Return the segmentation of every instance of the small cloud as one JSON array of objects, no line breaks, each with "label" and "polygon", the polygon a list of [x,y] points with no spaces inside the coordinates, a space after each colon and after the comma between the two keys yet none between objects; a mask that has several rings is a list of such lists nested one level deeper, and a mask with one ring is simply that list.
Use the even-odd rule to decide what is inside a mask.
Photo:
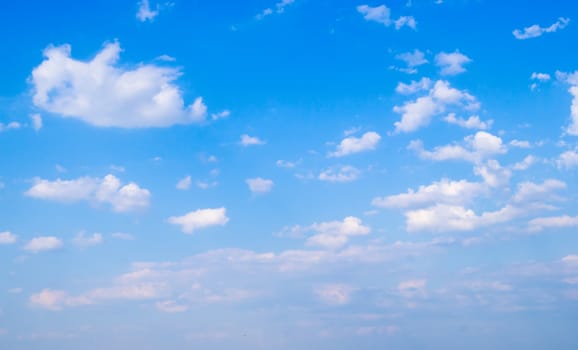
[{"label": "small cloud", "polygon": [[167,313],[179,313],[184,312],[188,310],[188,306],[180,304],[172,300],[169,300],[165,301],[160,301],[156,303],[156,307],[159,311]]},{"label": "small cloud", "polygon": [[462,66],[473,61],[470,58],[462,54],[458,50],[452,53],[448,53],[442,52],[435,56],[436,65],[441,68],[440,75],[457,75],[466,72],[466,69]]},{"label": "small cloud", "polygon": [[246,182],[251,192],[254,193],[262,194],[270,192],[272,189],[274,184],[273,180],[265,179],[259,177],[257,178],[247,179]]},{"label": "small cloud", "polygon": [[268,8],[264,9],[261,13],[258,14],[254,17],[258,20],[262,20],[262,19],[275,13],[277,14],[281,14],[285,12],[285,8],[290,5],[294,3],[294,0],[282,0],[278,2],[275,5],[274,9],[272,8]]},{"label": "small cloud", "polygon": [[350,182],[354,181],[358,179],[361,173],[358,169],[352,166],[343,166],[337,167],[329,168],[321,172],[318,177],[319,180],[329,182],[343,183],[344,182]]},{"label": "small cloud", "polygon": [[36,131],[39,131],[43,126],[43,122],[42,118],[40,114],[34,114],[30,116],[30,117],[33,129]]},{"label": "small cloud", "polygon": [[43,237],[37,237],[30,240],[24,247],[24,249],[33,253],[37,253],[45,251],[55,250],[61,248],[63,244],[62,240],[56,237],[48,236]]},{"label": "small cloud", "polygon": [[351,295],[356,289],[346,284],[328,284],[315,288],[314,291],[318,298],[324,302],[331,305],[345,305],[351,303]]},{"label": "small cloud", "polygon": [[443,120],[450,124],[458,125],[463,128],[469,129],[473,129],[484,130],[490,129],[493,124],[493,120],[489,120],[485,122],[480,120],[479,116],[475,115],[471,116],[467,119],[457,118],[455,113],[451,113]]},{"label": "small cloud", "polygon": [[377,146],[381,139],[381,137],[378,133],[374,132],[367,132],[359,138],[353,136],[345,138],[341,142],[337,147],[336,151],[329,153],[328,157],[341,157],[356,153],[364,152],[368,151],[375,150]]},{"label": "small cloud", "polygon": [[185,233],[190,234],[197,230],[213,226],[223,226],[230,220],[226,215],[226,209],[222,206],[221,208],[209,209],[199,209],[195,211],[192,211],[182,216],[177,216],[169,217],[167,221],[171,224],[181,226],[181,230]]},{"label": "small cloud", "polygon": [[192,180],[191,176],[187,176],[177,182],[176,187],[177,189],[185,191],[190,189],[192,181]]},{"label": "small cloud", "polygon": [[23,126],[19,123],[14,121],[7,124],[0,123],[0,132],[11,130],[16,130],[21,128]]},{"label": "small cloud", "polygon": [[8,231],[3,231],[5,232],[0,232],[0,245],[7,245],[16,243],[17,239],[17,236],[12,233]]},{"label": "small cloud", "polygon": [[76,235],[72,241],[74,245],[79,246],[77,247],[85,248],[98,245],[103,243],[103,238],[102,234],[98,233],[94,233],[94,234],[90,236],[86,236],[84,232],[81,232]]},{"label": "small cloud", "polygon": [[246,134],[243,134],[241,137],[241,145],[245,146],[245,147],[253,145],[262,145],[266,143],[266,142],[261,140],[257,137],[253,137]]},{"label": "small cloud", "polygon": [[116,233],[112,233],[111,236],[113,238],[120,240],[130,241],[135,239],[133,235],[126,233],[118,232]]},{"label": "small cloud", "polygon": [[360,5],[356,7],[358,13],[362,14],[364,19],[367,21],[371,21],[383,24],[384,26],[388,27],[394,24],[394,27],[398,30],[405,26],[409,27],[415,30],[417,25],[415,18],[411,16],[403,16],[394,21],[391,17],[391,10],[387,6],[383,5],[372,7],[368,5]]},{"label": "small cloud", "polygon": [[214,113],[211,115],[211,119],[213,120],[217,120],[224,119],[230,116],[231,112],[228,110],[224,110],[218,113]]},{"label": "small cloud", "polygon": [[556,22],[548,27],[542,27],[536,24],[529,27],[527,27],[522,30],[517,29],[512,32],[515,38],[519,40],[523,40],[540,37],[545,33],[552,33],[565,28],[569,23],[571,19],[560,17]]},{"label": "small cloud", "polygon": [[156,10],[151,9],[150,5],[149,0],[141,0],[139,4],[138,10],[136,16],[139,21],[143,22],[148,21],[152,21],[159,13],[159,7],[157,4],[156,9]]}]

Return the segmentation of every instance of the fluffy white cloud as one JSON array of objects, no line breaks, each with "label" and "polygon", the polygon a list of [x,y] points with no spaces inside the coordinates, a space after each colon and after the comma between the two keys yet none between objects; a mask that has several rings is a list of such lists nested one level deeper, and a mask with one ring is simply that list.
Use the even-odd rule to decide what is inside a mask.
[{"label": "fluffy white cloud", "polygon": [[260,140],[258,137],[253,137],[246,134],[242,134],[244,135],[241,135],[241,145],[245,146],[245,147],[253,145],[261,145],[265,144],[265,141]]},{"label": "fluffy white cloud", "polygon": [[518,184],[518,190],[513,198],[513,202],[526,203],[533,201],[555,201],[563,199],[554,193],[554,192],[566,189],[567,187],[566,183],[555,179],[547,179],[543,183],[539,184],[531,182],[523,182]]},{"label": "fluffy white cloud", "polygon": [[274,183],[273,181],[269,179],[265,179],[258,177],[259,178],[255,178],[247,179],[246,182],[251,192],[256,193],[261,193],[261,194],[270,192],[272,190]]},{"label": "fluffy white cloud", "polygon": [[491,159],[484,163],[478,164],[474,167],[474,173],[482,177],[485,183],[491,187],[499,187],[507,184],[512,176],[510,169],[501,166],[497,160]]},{"label": "fluffy white cloud", "polygon": [[578,166],[578,153],[575,151],[566,151],[566,152],[561,153],[556,162],[558,167],[558,168],[563,169],[561,168],[569,169]]},{"label": "fluffy white cloud", "polygon": [[[475,110],[479,108],[479,104],[475,97],[466,92],[451,87],[448,81],[438,80],[429,91],[428,95],[419,97],[413,101],[409,101],[401,106],[394,106],[394,112],[401,115],[401,120],[395,123],[396,132],[412,132],[429,124],[433,117],[445,112],[449,107],[455,107],[470,110]],[[418,91],[429,86],[429,81],[421,79],[423,81],[406,85],[398,85],[397,92],[408,93]]]},{"label": "fluffy white cloud", "polygon": [[150,5],[149,0],[141,0],[139,4],[138,10],[136,16],[141,22],[150,21],[152,21],[159,13],[159,7],[157,4],[156,10],[151,9]]},{"label": "fluffy white cloud", "polygon": [[569,18],[560,17],[557,21],[548,27],[542,27],[536,24],[529,27],[526,27],[522,30],[517,29],[512,32],[515,38],[519,40],[522,40],[539,37],[545,33],[552,33],[558,30],[563,29],[569,24],[570,20]]},{"label": "fluffy white cloud", "polygon": [[4,245],[13,244],[17,241],[17,236],[12,233],[8,231],[3,231],[5,232],[0,232],[0,245]]},{"label": "fluffy white cloud", "polygon": [[123,186],[118,178],[110,174],[102,178],[83,177],[72,180],[63,180],[59,179],[52,181],[36,178],[33,186],[24,193],[28,196],[39,199],[66,202],[73,202],[85,200],[95,203],[106,203],[111,205],[112,209],[116,212],[127,212],[142,209],[149,206],[150,198],[150,192],[146,189],[141,188],[136,184],[132,182]]},{"label": "fluffy white cloud", "polygon": [[190,189],[192,183],[192,179],[191,176],[187,176],[177,182],[176,187],[177,189],[182,190],[186,190]]},{"label": "fluffy white cloud", "polygon": [[46,251],[55,250],[61,248],[63,244],[62,240],[56,237],[48,236],[43,237],[37,237],[30,240],[24,247],[25,250],[35,253]]},{"label": "fluffy white cloud", "polygon": [[226,215],[226,209],[222,206],[221,208],[209,209],[199,209],[195,211],[192,211],[182,216],[175,216],[167,218],[168,223],[181,226],[181,230],[185,233],[190,234],[197,230],[213,226],[223,226],[230,220]]},{"label": "fluffy white cloud", "polygon": [[106,127],[138,128],[149,127],[166,127],[177,124],[186,124],[202,122],[205,118],[207,109],[200,96],[190,105],[185,107],[181,91],[173,82],[181,75],[177,69],[146,64],[141,64],[132,69],[117,65],[121,48],[118,42],[107,44],[92,60],[85,62],[71,58],[71,46],[65,45],[57,47],[51,46],[44,51],[45,60],[32,71],[33,101],[35,105],[48,112],[71,118],[76,118],[95,126]]},{"label": "fluffy white cloud", "polygon": [[537,162],[537,158],[531,155],[527,155],[521,162],[515,163],[512,167],[513,170],[518,170],[518,171],[527,169],[531,166]]},{"label": "fluffy white cloud", "polygon": [[485,130],[490,129],[493,123],[493,120],[483,121],[480,120],[479,116],[475,115],[471,116],[467,119],[457,118],[455,113],[451,113],[446,117],[444,119],[447,123],[457,125],[463,128],[470,129],[474,129]]},{"label": "fluffy white cloud", "polygon": [[7,124],[0,123],[0,132],[11,130],[19,129],[23,126],[19,123],[17,122],[10,122]]},{"label": "fluffy white cloud", "polygon": [[517,140],[515,139],[510,142],[510,144],[511,146],[519,148],[531,148],[531,145],[529,141],[521,140]]},{"label": "fluffy white cloud", "polygon": [[457,160],[463,160],[477,163],[494,155],[506,153],[506,147],[504,146],[501,138],[484,131],[479,131],[474,135],[470,135],[464,138],[464,145],[454,144],[435,147],[433,151],[424,150],[423,145],[421,141],[412,141],[407,148],[417,152],[420,158],[436,161]]},{"label": "fluffy white cloud", "polygon": [[356,289],[348,285],[342,284],[329,284],[318,287],[314,289],[314,293],[324,302],[331,305],[345,305],[350,303],[352,294]]},{"label": "fluffy white cloud", "polygon": [[530,230],[535,231],[539,231],[550,228],[567,228],[578,227],[578,216],[572,217],[573,216],[563,215],[565,216],[548,217],[544,217],[533,219],[529,223]]},{"label": "fluffy white cloud", "polygon": [[533,72],[531,76],[532,81],[533,80],[537,80],[543,82],[548,81],[552,78],[551,77],[549,74],[545,73],[541,73]]},{"label": "fluffy white cloud", "polygon": [[406,95],[410,95],[422,91],[426,91],[430,89],[433,83],[429,78],[425,78],[425,77],[418,81],[414,81],[412,80],[410,84],[406,84],[402,82],[399,82],[396,88],[396,92],[400,94]]},{"label": "fluffy white cloud", "polygon": [[455,75],[466,72],[466,70],[463,66],[468,63],[472,61],[471,59],[460,52],[456,51],[457,52],[449,53],[442,52],[435,56],[436,65],[441,68],[440,75]]},{"label": "fluffy white cloud", "polygon": [[341,142],[337,147],[336,151],[329,154],[330,157],[341,157],[352,154],[357,153],[373,150],[374,151],[382,137],[377,132],[367,132],[359,138],[353,136],[345,138]]},{"label": "fluffy white cloud", "polygon": [[358,179],[361,173],[358,169],[352,166],[343,166],[337,167],[329,168],[323,171],[319,174],[318,179],[322,181],[333,182],[350,182],[354,181]]},{"label": "fluffy white cloud", "polygon": [[474,197],[486,191],[484,184],[469,182],[465,180],[455,181],[451,181],[447,179],[442,179],[441,181],[435,182],[430,185],[424,186],[420,186],[417,191],[410,188],[407,193],[378,198],[373,198],[372,205],[387,208],[404,208],[437,203],[456,204],[460,204],[468,202]]},{"label": "fluffy white cloud", "polygon": [[285,12],[285,8],[290,5],[294,3],[294,0],[282,0],[276,3],[274,8],[267,8],[265,9],[260,13],[256,15],[256,19],[260,20],[267,16],[271,15],[274,13],[280,14]]},{"label": "fluffy white cloud", "polygon": [[217,120],[224,119],[229,117],[231,113],[229,110],[224,110],[218,113],[215,113],[211,114],[211,119],[213,120]]},{"label": "fluffy white cloud", "polygon": [[416,49],[412,52],[407,52],[396,55],[395,58],[402,61],[406,63],[407,68],[401,70],[411,74],[417,73],[417,69],[415,67],[428,63],[428,61],[425,57],[425,54],[421,51]]},{"label": "fluffy white cloud", "polygon": [[307,239],[306,245],[311,246],[317,246],[325,248],[339,248],[346,244],[351,236],[361,236],[369,234],[371,231],[371,227],[363,225],[362,220],[356,217],[350,216],[341,221],[335,221],[316,223],[302,230],[307,231],[312,231],[315,233]]},{"label": "fluffy white cloud", "polygon": [[87,236],[84,232],[80,232],[74,237],[72,241],[74,245],[84,248],[98,245],[103,243],[103,238],[102,234],[98,233],[95,233],[89,236]]},{"label": "fluffy white cloud", "polygon": [[393,24],[398,30],[405,26],[407,26],[413,29],[416,29],[417,23],[413,17],[409,16],[403,16],[396,20],[392,20],[391,15],[391,11],[386,5],[381,5],[374,7],[367,5],[357,5],[357,11],[364,16],[365,21],[371,21],[380,23],[388,27]]}]

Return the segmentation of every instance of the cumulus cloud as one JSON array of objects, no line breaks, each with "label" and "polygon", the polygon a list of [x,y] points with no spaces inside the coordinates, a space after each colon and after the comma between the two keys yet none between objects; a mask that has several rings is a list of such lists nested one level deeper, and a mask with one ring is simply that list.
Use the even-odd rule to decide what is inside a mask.
[{"label": "cumulus cloud", "polygon": [[63,246],[62,240],[56,237],[50,236],[45,236],[43,237],[37,237],[30,240],[24,247],[25,250],[35,253],[59,249]]},{"label": "cumulus cloud", "polygon": [[304,228],[304,231],[311,231],[315,233],[307,239],[306,245],[311,246],[317,246],[325,248],[339,248],[346,244],[351,236],[361,236],[369,234],[371,231],[371,227],[363,225],[362,220],[356,217],[350,216],[340,221],[335,221],[316,223],[308,227]]},{"label": "cumulus cloud", "polygon": [[379,134],[375,132],[367,132],[359,138],[353,136],[345,138],[341,142],[337,147],[336,151],[330,153],[328,157],[341,157],[352,154],[357,153],[375,150],[381,138]]},{"label": "cumulus cloud", "polygon": [[436,65],[441,68],[440,75],[457,75],[466,72],[466,70],[463,66],[468,63],[472,61],[471,59],[458,51],[451,53],[447,53],[443,52],[439,53],[435,58]]},{"label": "cumulus cloud", "polygon": [[39,131],[42,127],[43,126],[43,122],[42,118],[40,114],[34,114],[30,116],[32,127],[35,131]]},{"label": "cumulus cloud", "polygon": [[246,182],[251,192],[256,193],[262,194],[270,192],[272,190],[274,183],[272,180],[258,177],[259,178],[255,178],[247,179]]},{"label": "cumulus cloud", "polygon": [[242,134],[244,135],[241,135],[241,145],[247,147],[247,146],[256,145],[261,145],[265,144],[265,141],[260,140],[258,137],[253,137],[246,134]]},{"label": "cumulus cloud", "polygon": [[156,9],[156,10],[151,9],[150,5],[149,0],[140,0],[138,10],[136,16],[139,21],[143,22],[148,21],[152,21],[159,13],[159,7],[157,4]]},{"label": "cumulus cloud", "polygon": [[420,158],[436,161],[457,160],[463,160],[476,163],[495,155],[505,153],[507,150],[503,143],[501,138],[484,131],[479,131],[474,135],[470,135],[464,138],[463,145],[458,144],[454,144],[435,147],[432,151],[425,150],[421,141],[412,141],[407,148],[417,152]]},{"label": "cumulus cloud", "polygon": [[538,159],[532,155],[527,155],[521,162],[515,163],[512,167],[513,170],[519,170],[517,171],[526,170],[531,166],[536,163]]},{"label": "cumulus cloud", "polygon": [[418,81],[412,81],[408,84],[402,83],[404,82],[399,82],[396,88],[396,92],[400,94],[406,95],[410,95],[422,91],[426,91],[430,89],[433,83],[429,78],[425,77]]},{"label": "cumulus cloud", "polygon": [[352,166],[341,166],[339,167],[335,167],[329,168],[321,172],[318,177],[319,180],[329,182],[350,182],[354,181],[358,179],[361,173],[358,169]]},{"label": "cumulus cloud", "polygon": [[386,5],[381,5],[374,7],[367,5],[357,5],[357,11],[361,14],[366,21],[371,21],[383,24],[387,27],[391,26],[393,24],[396,29],[400,29],[405,26],[407,26],[415,30],[417,25],[416,19],[411,16],[403,16],[394,21],[391,17],[391,11]]},{"label": "cumulus cloud", "polygon": [[552,33],[565,28],[569,23],[571,19],[560,17],[557,21],[548,27],[542,27],[536,24],[529,27],[525,27],[523,30],[515,29],[512,33],[516,39],[521,40],[529,39],[539,37],[546,33]]},{"label": "cumulus cloud", "polygon": [[556,162],[558,168],[563,169],[569,169],[578,166],[578,153],[575,151],[566,151],[559,155],[559,156]]},{"label": "cumulus cloud", "polygon": [[190,234],[198,230],[213,226],[223,226],[230,220],[226,215],[226,209],[222,206],[221,208],[209,209],[199,209],[195,211],[192,211],[182,216],[173,216],[168,218],[168,223],[180,226],[182,231],[185,233]]},{"label": "cumulus cloud", "polygon": [[551,78],[550,74],[544,73],[533,72],[531,75],[531,79],[533,80],[537,80],[542,82],[549,81]]},{"label": "cumulus cloud", "polygon": [[72,240],[73,244],[79,247],[84,248],[98,245],[103,243],[103,238],[102,234],[98,233],[95,233],[91,235],[87,235],[83,232],[79,232]]},{"label": "cumulus cloud", "polygon": [[566,189],[567,187],[566,183],[555,179],[546,179],[543,183],[539,184],[527,181],[518,184],[518,188],[517,192],[513,198],[513,202],[526,203],[533,201],[558,201],[563,198],[555,194],[556,191],[560,191]]},{"label": "cumulus cloud", "polygon": [[72,180],[63,180],[59,179],[52,181],[38,178],[34,179],[34,185],[24,193],[29,197],[51,201],[68,202],[88,201],[95,204],[105,203],[110,205],[115,212],[128,212],[143,209],[149,207],[150,197],[150,192],[146,189],[141,188],[137,184],[132,182],[123,186],[118,178],[109,174],[103,178],[83,177]]},{"label": "cumulus cloud", "polygon": [[438,203],[455,204],[460,204],[468,202],[476,196],[486,191],[484,184],[471,182],[465,180],[455,181],[451,181],[447,179],[442,179],[441,181],[435,182],[430,185],[422,185],[417,190],[409,189],[406,193],[373,199],[372,203],[374,206],[388,208],[404,208]]},{"label": "cumulus cloud", "polygon": [[20,123],[16,122],[10,122],[7,124],[0,123],[0,132],[4,132],[4,131],[20,129],[22,126]]},{"label": "cumulus cloud", "polygon": [[8,231],[3,231],[5,232],[0,232],[0,245],[7,245],[16,243],[17,239],[17,236],[12,233]]},{"label": "cumulus cloud", "polygon": [[[433,117],[445,112],[451,107],[469,110],[474,110],[479,109],[479,104],[475,97],[466,92],[451,87],[448,81],[438,80],[428,92],[428,95],[419,97],[413,101],[409,101],[401,106],[394,106],[394,112],[401,115],[401,121],[395,122],[396,132],[412,132],[429,124]],[[409,93],[428,88],[430,83],[426,80],[408,85],[398,85],[397,90],[402,93]]]},{"label": "cumulus cloud", "polygon": [[566,215],[562,215],[564,216],[546,217],[537,218],[530,220],[529,224],[530,230],[535,231],[540,231],[546,229],[557,229],[578,227],[578,216],[573,217]]},{"label": "cumulus cloud", "polygon": [[181,73],[176,69],[148,64],[141,64],[133,69],[118,65],[121,48],[118,42],[109,43],[90,61],[80,61],[71,57],[71,49],[69,45],[51,46],[44,50],[44,61],[32,71],[31,82],[33,86],[33,104],[45,111],[67,118],[75,118],[98,127],[142,128],[149,127],[167,127],[177,124],[199,123],[205,120],[207,108],[200,96],[191,105],[185,106],[181,90],[174,83]]},{"label": "cumulus cloud", "polygon": [[493,123],[493,120],[483,121],[477,115],[471,116],[468,119],[458,118],[455,113],[451,113],[446,117],[444,119],[447,123],[457,125],[463,128],[470,129],[486,130],[490,129]]},{"label": "cumulus cloud", "polygon": [[407,52],[396,55],[395,58],[402,61],[406,63],[406,68],[399,69],[406,73],[413,74],[417,73],[416,67],[420,66],[429,62],[425,57],[425,54],[421,51],[416,49],[412,52]]}]

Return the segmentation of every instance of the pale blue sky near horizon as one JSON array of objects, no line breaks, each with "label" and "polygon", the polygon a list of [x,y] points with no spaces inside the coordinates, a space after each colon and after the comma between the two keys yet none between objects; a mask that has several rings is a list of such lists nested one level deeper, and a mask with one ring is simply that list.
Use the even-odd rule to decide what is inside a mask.
[{"label": "pale blue sky near horizon", "polygon": [[303,0],[254,0],[241,2],[102,0],[89,3],[60,0],[9,3],[0,12],[0,31],[5,53],[0,62],[0,350],[120,349],[376,349],[574,349],[578,347],[578,141],[578,5],[570,1],[422,0],[355,1]]}]

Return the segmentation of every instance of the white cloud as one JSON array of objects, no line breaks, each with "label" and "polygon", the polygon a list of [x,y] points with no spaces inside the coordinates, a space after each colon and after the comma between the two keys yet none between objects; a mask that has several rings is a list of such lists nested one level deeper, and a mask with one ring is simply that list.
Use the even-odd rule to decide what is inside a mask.
[{"label": "white cloud", "polygon": [[256,20],[260,20],[274,13],[280,14],[285,12],[285,8],[290,5],[294,3],[294,0],[282,0],[278,2],[275,5],[274,9],[272,8],[267,8],[265,9],[260,13],[256,15]]},{"label": "white cloud", "polygon": [[226,209],[222,206],[221,208],[209,209],[199,209],[178,217],[174,216],[167,219],[168,223],[181,226],[181,230],[185,233],[190,234],[197,230],[213,226],[223,226],[230,220],[226,215]]},{"label": "white cloud", "polygon": [[318,287],[314,289],[314,293],[324,302],[331,305],[345,305],[351,303],[351,295],[356,289],[348,285],[342,284],[329,284]]},{"label": "white cloud", "polygon": [[179,313],[184,312],[188,310],[188,306],[186,305],[179,304],[176,302],[172,300],[168,300],[164,301],[156,302],[156,306],[158,310],[166,313]]},{"label": "white cloud", "polygon": [[192,180],[191,176],[187,176],[177,182],[176,187],[177,189],[182,190],[189,190],[192,182]]},{"label": "white cloud", "polygon": [[566,151],[566,152],[561,153],[556,162],[558,167],[558,168],[563,169],[561,168],[569,169],[578,166],[578,153],[575,151]]},{"label": "white cloud", "polygon": [[345,138],[341,142],[337,147],[336,151],[329,154],[329,157],[341,157],[352,154],[357,153],[374,150],[377,146],[382,137],[377,132],[367,132],[359,138],[353,136]]},{"label": "white cloud", "polygon": [[555,32],[560,29],[564,29],[569,23],[571,19],[560,17],[556,22],[548,27],[542,27],[536,24],[529,27],[526,27],[522,30],[517,29],[512,32],[515,38],[519,40],[522,40],[539,37],[545,33],[551,33]]},{"label": "white cloud", "polygon": [[103,243],[103,238],[102,234],[99,233],[95,233],[89,236],[87,236],[84,232],[80,232],[72,240],[74,245],[84,248],[98,245]]},{"label": "white cloud", "polygon": [[484,131],[479,131],[474,135],[470,135],[464,138],[464,142],[465,146],[454,144],[435,147],[433,151],[428,151],[423,149],[423,145],[421,141],[412,141],[407,148],[417,152],[420,158],[436,161],[457,160],[463,160],[477,163],[492,156],[505,153],[507,149],[504,145],[501,138]]},{"label": "white cloud", "polygon": [[487,190],[483,184],[470,182],[465,180],[455,181],[451,181],[447,179],[443,179],[426,186],[422,185],[417,191],[410,189],[405,193],[379,198],[374,198],[372,202],[373,206],[388,208],[403,208],[437,203],[456,204],[466,203],[476,196]]},{"label": "white cloud", "polygon": [[515,163],[512,167],[513,170],[518,170],[518,171],[522,170],[526,170],[531,166],[537,162],[537,158],[531,155],[527,155],[521,162]]},{"label": "white cloud", "polygon": [[141,0],[139,3],[139,7],[136,16],[139,21],[143,22],[148,21],[152,21],[159,13],[159,7],[157,4],[156,10],[152,10],[150,6],[149,0]]},{"label": "white cloud", "polygon": [[386,5],[381,5],[374,7],[367,5],[359,5],[356,9],[363,16],[366,21],[371,21],[380,23],[388,27],[393,23],[396,29],[400,29],[405,26],[407,26],[415,30],[417,23],[413,17],[409,16],[403,16],[396,20],[392,20],[391,15],[391,11]]},{"label": "white cloud", "polygon": [[[428,125],[433,117],[444,112],[450,107],[457,107],[469,110],[475,110],[479,108],[479,104],[475,97],[466,92],[451,87],[448,81],[438,80],[429,91],[428,95],[419,97],[415,100],[406,102],[403,106],[394,106],[393,111],[401,115],[401,121],[395,122],[396,132],[413,132],[424,126]],[[415,84],[407,85],[398,85],[397,92],[406,93],[416,92],[429,86],[429,81],[423,80]]]},{"label": "white cloud", "polygon": [[259,177],[255,178],[247,179],[246,182],[249,187],[250,191],[254,193],[261,193],[261,194],[270,192],[271,191],[274,184],[273,180],[268,179],[264,179]]},{"label": "white cloud", "polygon": [[[425,59],[425,54],[421,51],[416,49],[412,52],[407,52],[396,55],[395,58],[402,61],[406,63],[407,67],[411,72],[416,73],[415,67],[428,63],[428,59]],[[428,78],[423,78],[426,79]]]},{"label": "white cloud", "polygon": [[246,134],[242,134],[244,135],[241,135],[241,145],[245,146],[245,147],[253,145],[261,145],[265,144],[265,141],[260,140],[258,137],[253,137]]},{"label": "white cloud", "polygon": [[343,166],[339,167],[335,167],[329,168],[323,171],[319,174],[318,179],[322,181],[333,182],[350,182],[354,181],[358,179],[361,173],[358,169],[352,166]]},{"label": "white cloud", "polygon": [[578,227],[578,216],[572,217],[573,216],[563,215],[565,216],[548,217],[544,217],[532,219],[529,223],[530,230],[535,231],[539,231],[550,228],[567,228]]},{"label": "white cloud", "polygon": [[135,239],[133,235],[127,233],[119,232],[115,232],[117,233],[112,233],[111,236],[112,237],[116,239],[128,241],[133,240]]},{"label": "white cloud", "polygon": [[518,190],[513,198],[513,202],[526,203],[533,201],[554,201],[561,200],[560,196],[554,194],[553,192],[563,190],[567,188],[566,183],[555,179],[547,179],[542,184],[538,184],[531,182],[523,182],[518,184]]},{"label": "white cloud", "polygon": [[146,64],[141,64],[132,69],[117,64],[121,50],[118,42],[106,44],[102,50],[91,60],[87,62],[71,59],[71,46],[65,45],[56,47],[50,46],[44,52],[45,60],[32,71],[33,99],[34,105],[46,111],[69,118],[75,118],[98,127],[142,128],[147,127],[166,127],[178,124],[198,123],[205,120],[207,108],[200,96],[189,106],[185,107],[181,90],[173,82],[181,75],[177,69]]},{"label": "white cloud", "polygon": [[214,113],[211,115],[211,119],[214,120],[224,119],[229,117],[231,113],[229,110],[224,110],[218,113]]},{"label": "white cloud", "polygon": [[458,125],[463,128],[469,129],[473,129],[486,130],[490,129],[493,123],[493,120],[483,121],[480,120],[479,116],[475,115],[471,116],[467,119],[457,118],[455,113],[451,113],[443,120],[450,124]]},{"label": "white cloud", "polygon": [[533,80],[537,80],[541,82],[549,81],[551,78],[551,76],[549,74],[545,73],[541,73],[533,72],[531,76],[532,81]]},{"label": "white cloud", "polygon": [[458,51],[452,53],[448,53],[442,52],[435,56],[436,65],[441,68],[440,75],[455,75],[460,74],[466,72],[466,70],[463,66],[466,64],[471,62],[472,60]]},{"label": "white cloud", "polygon": [[571,265],[578,265],[578,255],[568,255],[562,259],[562,262]]},{"label": "white cloud", "polygon": [[515,139],[510,142],[510,144],[511,146],[519,148],[531,148],[531,146],[530,142],[523,140],[517,140]]},{"label": "white cloud", "polygon": [[63,244],[62,240],[56,237],[48,236],[43,237],[37,237],[30,240],[24,247],[25,250],[35,253],[53,250],[61,248]]},{"label": "white cloud", "polygon": [[295,168],[298,162],[294,162],[282,160],[277,160],[276,162],[276,166],[282,168]]},{"label": "white cloud", "polygon": [[149,206],[150,198],[150,192],[146,189],[141,188],[136,184],[132,182],[123,186],[118,178],[110,174],[102,178],[83,177],[73,180],[59,180],[51,181],[38,178],[34,179],[34,185],[24,193],[28,196],[39,199],[64,202],[75,202],[84,200],[96,203],[105,203],[110,204],[114,212],[128,212],[143,209]]},{"label": "white cloud", "polygon": [[0,232],[0,245],[4,245],[13,244],[17,241],[17,236],[12,233],[8,231],[3,231],[5,232]]},{"label": "white cloud", "polygon": [[491,159],[484,163],[478,164],[474,167],[474,173],[480,176],[484,179],[485,183],[492,187],[499,187],[507,184],[510,179],[512,174],[510,170],[501,166],[497,160]]},{"label": "white cloud", "polygon": [[23,126],[20,123],[16,122],[10,122],[7,124],[0,123],[0,132],[1,132],[9,130],[14,130],[19,129]]},{"label": "white cloud", "polygon": [[42,118],[40,114],[34,114],[30,116],[30,117],[32,124],[32,126],[35,131],[39,131],[42,127],[43,126],[43,122]]},{"label": "white cloud", "polygon": [[407,95],[414,94],[421,91],[425,91],[430,89],[432,85],[432,81],[428,78],[425,77],[418,81],[411,81],[409,85],[402,82],[399,82],[396,88],[396,92],[400,94]]},{"label": "white cloud", "polygon": [[369,234],[371,231],[371,227],[363,225],[362,220],[356,217],[350,216],[341,221],[335,221],[316,223],[303,229],[303,231],[312,231],[315,233],[306,240],[306,245],[311,246],[316,246],[333,249],[341,247],[346,244],[351,236],[361,236]]}]

